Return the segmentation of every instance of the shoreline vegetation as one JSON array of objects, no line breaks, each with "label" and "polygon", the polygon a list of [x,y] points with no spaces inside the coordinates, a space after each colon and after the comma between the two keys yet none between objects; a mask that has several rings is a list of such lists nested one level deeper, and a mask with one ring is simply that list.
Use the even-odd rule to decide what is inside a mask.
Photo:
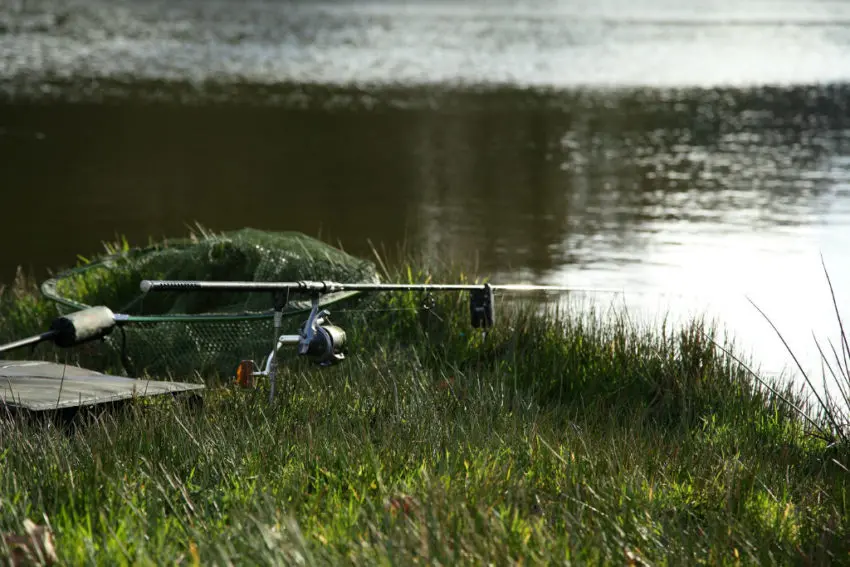
[{"label": "shoreline vegetation", "polygon": [[[344,314],[351,347],[343,365],[320,370],[283,353],[278,400],[269,407],[265,382],[252,390],[239,390],[227,381],[211,380],[201,410],[170,401],[140,401],[65,428],[5,416],[0,424],[0,532],[21,533],[26,519],[49,528],[61,564],[463,564],[804,565],[849,562],[848,495],[850,451],[836,410],[810,405],[789,384],[767,387],[728,352],[713,327],[697,319],[680,330],[635,328],[625,313],[603,315],[588,308],[543,310],[529,303],[500,303],[496,325],[486,339],[469,326],[467,298],[452,294],[440,295],[425,318],[410,292],[382,295],[368,310]],[[57,312],[24,275],[0,292],[0,340],[11,340],[42,329]],[[382,274],[392,281],[455,281],[470,277],[458,269],[411,260]],[[846,364],[835,369],[846,387]]]}]

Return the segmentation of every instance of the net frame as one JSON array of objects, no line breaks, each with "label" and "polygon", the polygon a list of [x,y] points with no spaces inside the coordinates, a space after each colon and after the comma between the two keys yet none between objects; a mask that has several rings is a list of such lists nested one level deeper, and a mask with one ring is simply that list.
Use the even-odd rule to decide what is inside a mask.
[{"label": "net frame", "polygon": [[[89,347],[89,355],[97,359],[97,364],[131,375],[184,379],[192,375],[206,378],[234,376],[240,360],[249,359],[260,361],[267,357],[274,340],[274,297],[266,293],[268,309],[235,309],[233,305],[227,306],[228,311],[212,312],[173,312],[143,313],[143,294],[139,293],[130,302],[120,306],[106,305],[116,313],[118,331],[106,336],[99,347]],[[193,239],[142,248],[129,248],[64,271],[45,280],[40,287],[41,294],[55,304],[61,315],[93,306],[67,289],[75,290],[73,282],[98,281],[97,270],[104,270],[102,280],[108,280],[119,268],[167,249],[171,253],[184,252],[189,255],[201,248],[223,242],[240,244],[255,239],[297,239],[305,246],[340,260],[357,264],[358,281],[377,282],[378,278],[373,264],[347,254],[322,242],[297,233],[273,233],[244,229],[235,233],[207,236],[200,240]],[[308,298],[290,297],[283,309],[284,328],[296,331],[313,306]],[[322,307],[357,298],[361,293],[357,291],[322,294],[319,302]],[[278,254],[289,254],[292,260],[292,250],[277,250],[268,246],[262,253],[273,259]],[[308,265],[315,260],[308,252],[304,257],[294,259]],[[266,277],[255,281],[277,281],[271,269]],[[130,278],[139,282],[151,274],[139,273]],[[257,305],[263,301],[255,297],[250,303]],[[326,267],[335,268],[332,260]]]}]

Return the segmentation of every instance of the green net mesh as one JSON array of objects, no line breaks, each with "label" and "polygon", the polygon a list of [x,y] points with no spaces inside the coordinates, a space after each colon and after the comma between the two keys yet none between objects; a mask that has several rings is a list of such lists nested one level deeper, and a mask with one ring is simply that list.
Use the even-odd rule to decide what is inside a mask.
[{"label": "green net mesh", "polygon": [[[139,249],[126,249],[60,274],[44,282],[41,292],[67,313],[95,305],[105,305],[127,320],[119,329],[107,337],[98,362],[111,368],[119,364],[127,373],[185,377],[192,374],[230,376],[241,359],[259,360],[268,355],[273,339],[273,297],[268,293],[157,292],[145,295],[140,292],[139,283],[144,279],[227,281],[276,281],[329,280],[345,282],[378,282],[375,264],[350,255],[321,241],[296,232],[268,232],[251,229],[219,234],[204,233]],[[284,310],[284,332],[296,332],[310,308],[309,301],[293,297]],[[356,299],[356,293],[345,292],[323,295],[321,305]]]}]

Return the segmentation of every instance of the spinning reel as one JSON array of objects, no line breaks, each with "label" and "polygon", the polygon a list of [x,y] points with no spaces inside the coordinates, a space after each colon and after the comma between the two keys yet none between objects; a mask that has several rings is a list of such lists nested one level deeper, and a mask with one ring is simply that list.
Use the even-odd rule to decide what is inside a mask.
[{"label": "spinning reel", "polygon": [[[303,325],[300,333],[296,335],[279,334],[282,317],[282,311],[286,304],[285,294],[276,291],[274,315],[276,340],[273,348],[267,357],[263,369],[259,371],[255,370],[253,360],[242,361],[237,371],[237,383],[242,387],[253,387],[255,377],[268,377],[271,385],[270,397],[274,395],[278,351],[285,345],[296,346],[298,355],[305,357],[313,363],[321,367],[336,365],[346,359],[343,351],[347,340],[345,330],[329,321],[330,310],[319,308],[319,294],[313,294],[311,311]],[[486,285],[481,289],[470,290],[470,314],[472,326],[476,328],[490,328],[494,322],[494,304],[492,287]]]},{"label": "spinning reel", "polygon": [[242,360],[237,371],[237,384],[244,387],[253,387],[255,377],[268,377],[271,385],[270,397],[274,396],[278,351],[284,346],[296,346],[297,354],[322,367],[334,365],[345,359],[343,349],[346,343],[346,333],[341,327],[331,324],[328,318],[330,312],[326,309],[320,309],[319,302],[320,294],[313,294],[311,310],[298,335],[280,334],[283,312],[287,300],[288,292],[275,292],[274,320],[275,336],[273,347],[266,359],[262,370],[255,370],[253,360]]}]

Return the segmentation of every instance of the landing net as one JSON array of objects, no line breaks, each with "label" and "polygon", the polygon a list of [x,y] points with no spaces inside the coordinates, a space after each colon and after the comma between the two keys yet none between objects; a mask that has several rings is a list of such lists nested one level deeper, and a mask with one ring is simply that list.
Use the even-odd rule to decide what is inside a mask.
[{"label": "landing net", "polygon": [[[62,273],[44,282],[40,291],[65,313],[103,304],[117,314],[126,315],[126,322],[106,338],[102,363],[113,367],[117,361],[128,374],[183,378],[194,374],[232,376],[239,359],[260,360],[268,355],[273,336],[273,297],[267,293],[172,293],[142,294],[138,286],[143,279],[165,279],[221,281],[278,281],[327,280],[349,282],[379,282],[375,264],[348,254],[321,241],[296,232],[268,232],[251,229],[219,234],[205,232],[140,248],[127,248]],[[308,299],[292,296],[284,309],[284,324],[288,332],[295,332],[311,308]],[[355,297],[356,291],[322,295],[321,305],[327,305]]]}]

